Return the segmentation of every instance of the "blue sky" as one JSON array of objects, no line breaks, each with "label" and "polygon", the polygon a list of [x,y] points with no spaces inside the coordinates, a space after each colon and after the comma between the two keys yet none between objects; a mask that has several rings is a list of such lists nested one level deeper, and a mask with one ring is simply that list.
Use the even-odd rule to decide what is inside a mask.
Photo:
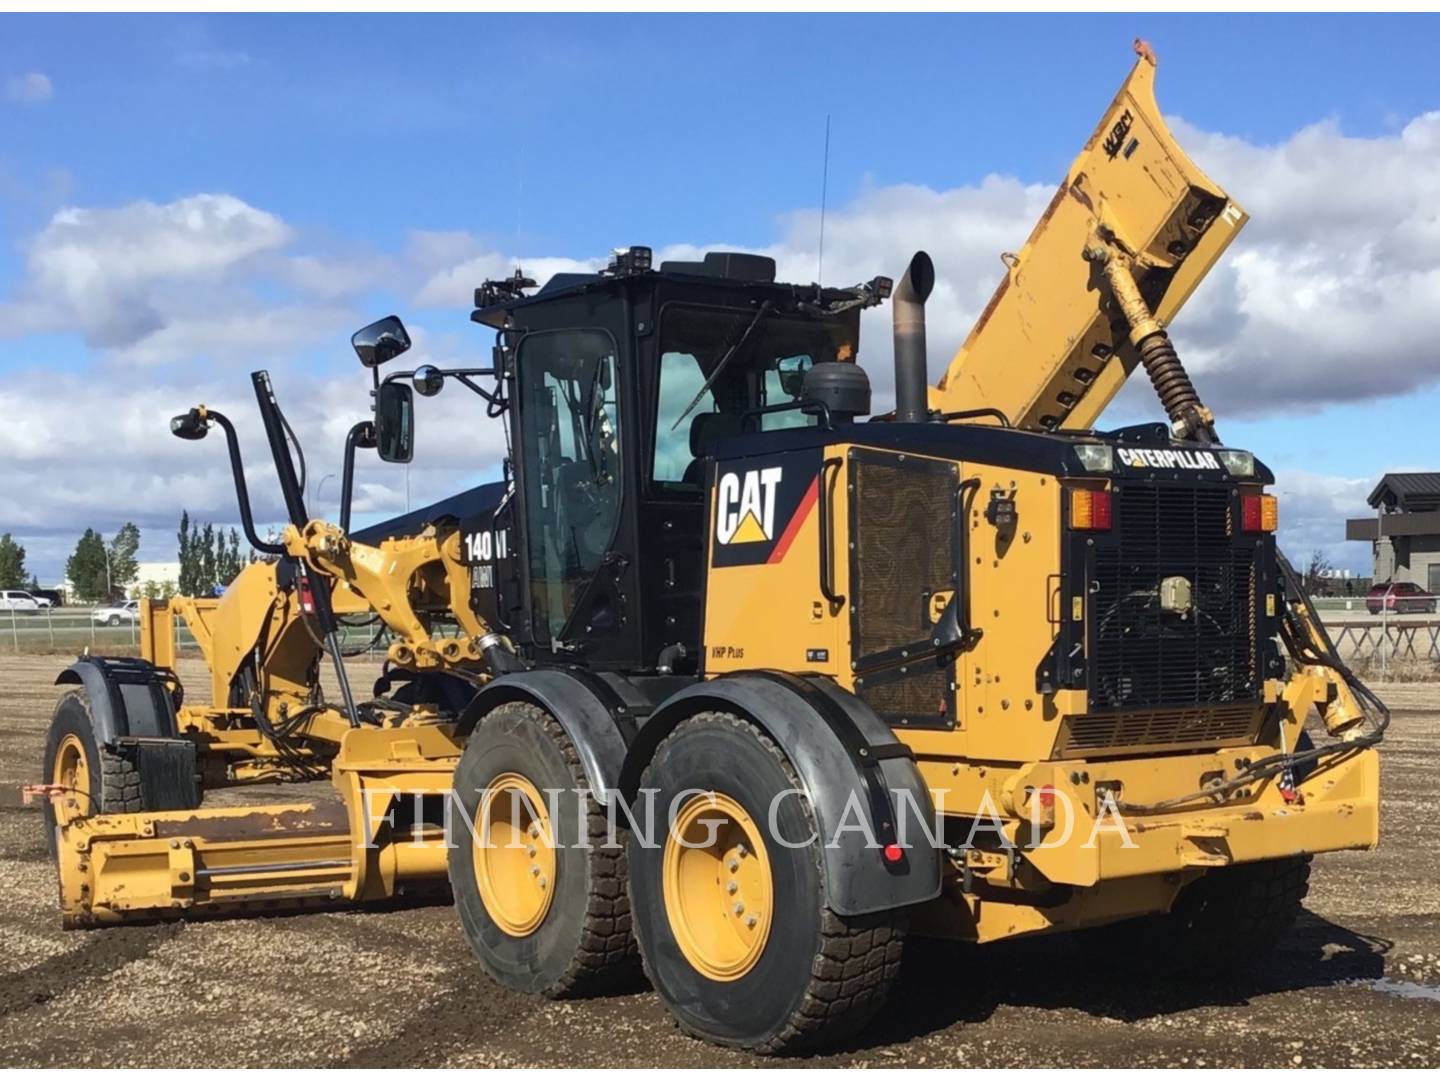
[{"label": "blue sky", "polygon": [[[1124,17],[0,17],[0,316],[0,380],[54,453],[10,446],[0,528],[23,535],[41,578],[54,578],[79,531],[141,520],[147,556],[166,559],[181,505],[228,522],[222,471],[192,447],[143,449],[199,393],[233,393],[237,419],[251,420],[243,373],[262,363],[315,404],[299,418],[313,457],[338,460],[338,434],[364,409],[364,386],[347,355],[348,329],[394,309],[415,326],[434,357],[476,359],[488,343],[469,325],[463,297],[482,269],[515,259],[592,260],[618,244],[745,246],[806,266],[818,199],[825,114],[832,114],[829,202],[835,226],[833,274],[855,279],[897,269],[900,241],[924,243],[956,282],[957,314],[931,332],[933,376],[998,278],[998,250],[1015,247],[1130,67],[1130,38],[1147,37],[1160,57],[1159,100],[1196,158],[1256,214],[1226,279],[1195,298],[1199,385],[1212,368],[1227,440],[1261,450],[1297,500],[1289,545],[1324,546],[1337,561],[1363,566],[1365,550],[1338,542],[1339,522],[1385,468],[1440,466],[1427,433],[1440,402],[1424,289],[1440,290],[1439,178],[1405,163],[1440,153],[1425,115],[1440,108],[1433,67],[1440,26],[1434,18]],[[489,473],[497,443],[477,433],[473,468],[412,469],[416,499]],[[1329,318],[1351,320],[1311,342],[1272,309],[1278,298],[1314,296]],[[1011,242],[957,239],[948,270],[937,214],[952,206],[980,216]],[[225,233],[174,262],[157,219]],[[1280,356],[1298,389],[1246,398],[1246,363],[1274,370]],[[1378,279],[1411,314],[1399,324],[1348,283]],[[373,473],[368,512],[395,510],[394,475]],[[82,419],[36,400],[49,378],[86,411]],[[1393,370],[1371,391],[1337,377],[1346,367]],[[875,222],[894,222],[895,248],[864,244]],[[1393,197],[1372,189],[1405,175]],[[62,434],[79,422],[86,441]],[[1174,329],[1184,345],[1188,311]]]}]

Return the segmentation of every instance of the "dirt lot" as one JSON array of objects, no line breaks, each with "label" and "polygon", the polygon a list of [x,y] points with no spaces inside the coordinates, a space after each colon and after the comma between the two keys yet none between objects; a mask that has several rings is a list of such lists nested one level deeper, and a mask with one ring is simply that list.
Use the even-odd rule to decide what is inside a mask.
[{"label": "dirt lot", "polygon": [[[18,785],[38,778],[43,732],[56,694],[51,684],[62,657],[7,657],[0,678],[0,881],[8,902],[0,916],[0,1066],[640,1065],[745,1065],[753,1059],[695,1042],[678,1033],[649,992],[568,1004],[537,1001],[495,987],[476,969],[448,905],[70,933],[60,931],[38,810],[19,806]],[[1433,684],[1392,684],[1384,690],[1397,715],[1385,750],[1383,843],[1379,851],[1319,857],[1306,916],[1266,967],[1222,986],[1135,985],[1094,964],[1063,938],[1022,941],[983,950],[914,948],[899,1000],[847,1050],[813,1062],[832,1065],[1012,1066],[1019,1065],[1440,1065],[1440,832],[1434,827],[1432,786],[1440,776],[1440,688]],[[204,682],[198,666],[181,669],[191,690]]]}]

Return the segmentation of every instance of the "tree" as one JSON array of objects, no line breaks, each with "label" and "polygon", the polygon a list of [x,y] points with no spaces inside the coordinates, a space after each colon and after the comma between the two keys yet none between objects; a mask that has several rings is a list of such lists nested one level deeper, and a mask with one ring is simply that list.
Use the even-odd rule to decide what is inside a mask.
[{"label": "tree", "polygon": [[25,548],[14,541],[10,532],[0,535],[0,588],[15,589],[24,588],[26,584]]},{"label": "tree", "polygon": [[109,547],[109,566],[112,591],[122,592],[138,577],[138,565],[136,557],[140,541],[140,531],[135,524],[127,522],[118,530]]},{"label": "tree", "polygon": [[1313,596],[1321,594],[1330,585],[1330,578],[1333,572],[1333,565],[1321,549],[1314,549],[1311,554],[1305,571],[1303,575],[1303,585],[1306,593]]},{"label": "tree", "polygon": [[108,580],[107,550],[102,536],[93,529],[87,529],[78,542],[75,551],[67,561],[66,571],[75,592],[82,601],[102,601],[110,598],[110,584]]},{"label": "tree", "polygon": [[239,533],[233,528],[226,532],[210,523],[200,524],[191,520],[187,512],[183,512],[178,533],[180,574],[176,584],[179,595],[204,596],[212,594],[217,587],[227,586],[254,557],[253,553],[241,554]]},{"label": "tree", "polygon": [[211,523],[206,523],[200,533],[200,541],[198,549],[201,592],[196,595],[212,594],[217,581],[217,565],[215,546],[215,531]]},{"label": "tree", "polygon": [[178,559],[179,569],[177,588],[179,594],[185,596],[197,596],[195,586],[196,576],[194,564],[194,536],[187,510],[182,512],[177,538],[178,542]]}]

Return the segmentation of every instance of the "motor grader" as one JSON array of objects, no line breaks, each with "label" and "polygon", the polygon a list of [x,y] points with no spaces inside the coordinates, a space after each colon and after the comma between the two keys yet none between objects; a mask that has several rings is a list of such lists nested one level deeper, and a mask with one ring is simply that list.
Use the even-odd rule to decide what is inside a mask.
[{"label": "motor grader", "polygon": [[[642,965],[682,1028],[715,1042],[769,1052],[808,1049],[855,1033],[888,993],[907,938],[995,939],[1108,925],[1174,973],[1206,966],[1227,970],[1261,955],[1299,911],[1313,853],[1376,845],[1382,704],[1342,664],[1277,545],[1272,473],[1248,451],[1224,445],[1164,329],[1246,220],[1243,210],[1172,141],[1153,98],[1154,56],[1142,55],[939,383],[927,387],[925,309],[935,271],[920,252],[897,283],[882,276],[850,289],[779,284],[772,259],[728,252],[654,266],[647,248],[620,249],[604,272],[485,282],[471,318],[496,334],[492,368],[380,373],[409,343],[395,318],[355,337],[374,376],[375,417],[351,432],[341,526],[309,519],[276,395],[263,372],[253,382],[290,520],[275,543],[255,534],[233,424],[201,406],[171,422],[182,438],[225,429],[247,536],[274,561],[249,568],[222,600],[146,606],[142,661],[83,658],[65,673],[46,762],[66,926],[373,900],[448,881],[466,938],[491,978],[550,997],[595,992]],[[503,480],[366,531],[347,527],[354,449],[409,459],[415,398],[457,381],[480,393],[509,438]],[[197,784],[308,776],[328,772],[341,800],[199,807]],[[337,630],[344,614],[369,613],[392,633],[384,674],[368,699],[350,687]],[[895,411],[872,417],[859,313],[889,300],[894,324]],[[1167,422],[1097,431],[1100,414],[1136,367],[1156,385]],[[176,612],[198,632],[213,678],[211,705],[184,704],[173,669]],[[340,695],[320,694],[318,669],[329,660]],[[445,432],[463,457],[469,432]]]}]

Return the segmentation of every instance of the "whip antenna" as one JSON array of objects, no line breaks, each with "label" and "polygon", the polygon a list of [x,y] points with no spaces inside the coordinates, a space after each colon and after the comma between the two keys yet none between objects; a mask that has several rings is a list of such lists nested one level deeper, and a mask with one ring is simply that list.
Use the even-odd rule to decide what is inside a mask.
[{"label": "whip antenna", "polygon": [[824,151],[822,166],[822,193],[820,215],[819,238],[817,262],[817,284],[823,279],[823,262],[824,232],[828,186],[828,161],[830,145],[830,126],[831,116],[827,113],[825,127]]}]

